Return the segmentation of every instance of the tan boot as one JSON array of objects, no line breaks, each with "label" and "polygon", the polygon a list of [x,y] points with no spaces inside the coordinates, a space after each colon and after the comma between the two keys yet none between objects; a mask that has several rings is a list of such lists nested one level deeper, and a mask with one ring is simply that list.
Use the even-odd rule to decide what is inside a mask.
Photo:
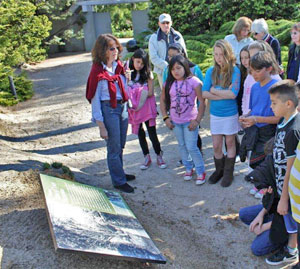
[{"label": "tan boot", "polygon": [[226,157],[225,160],[224,173],[223,178],[221,182],[221,186],[224,187],[229,187],[231,184],[233,180],[233,176],[235,161],[235,156],[234,158],[230,158]]},{"label": "tan boot", "polygon": [[222,178],[224,170],[225,157],[224,156],[220,159],[216,159],[214,156],[214,161],[216,170],[214,172],[209,178],[208,181],[210,184],[214,184],[216,183]]}]

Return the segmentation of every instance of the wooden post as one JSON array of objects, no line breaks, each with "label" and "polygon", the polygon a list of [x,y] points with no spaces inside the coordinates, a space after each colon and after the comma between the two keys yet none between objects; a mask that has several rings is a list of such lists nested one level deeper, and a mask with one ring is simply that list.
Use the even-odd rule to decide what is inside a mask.
[{"label": "wooden post", "polygon": [[10,87],[11,91],[15,98],[16,100],[18,98],[17,95],[16,89],[14,84],[13,77],[12,76],[8,76],[9,80]]}]

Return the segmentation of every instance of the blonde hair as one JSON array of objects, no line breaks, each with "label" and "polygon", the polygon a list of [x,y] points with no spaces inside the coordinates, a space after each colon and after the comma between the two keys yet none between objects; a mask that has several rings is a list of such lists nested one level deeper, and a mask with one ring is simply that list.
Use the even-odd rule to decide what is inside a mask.
[{"label": "blonde hair", "polygon": [[240,17],[235,23],[232,29],[232,33],[239,38],[241,30],[246,27],[249,28],[248,38],[249,36],[250,38],[251,33],[250,31],[252,23],[252,20],[250,18],[246,17]]},{"label": "blonde hair", "polygon": [[265,51],[269,53],[272,59],[272,69],[271,73],[272,75],[276,74],[280,74],[281,70],[281,69],[277,61],[273,50],[271,46],[266,42],[262,40],[257,40],[255,41],[249,45],[248,49],[249,51],[252,49],[256,49],[260,51]]},{"label": "blonde hair", "polygon": [[214,85],[219,85],[224,88],[228,88],[230,86],[232,78],[234,68],[236,60],[231,46],[228,41],[221,39],[223,40],[217,40],[214,45],[213,50],[217,47],[221,49],[223,53],[224,61],[224,66],[222,67],[214,60],[214,66],[212,74],[212,80]]}]

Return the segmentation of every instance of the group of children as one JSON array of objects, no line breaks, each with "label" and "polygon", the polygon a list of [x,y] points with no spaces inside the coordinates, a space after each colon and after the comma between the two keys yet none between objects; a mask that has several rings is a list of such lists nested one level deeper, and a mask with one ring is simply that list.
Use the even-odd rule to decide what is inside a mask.
[{"label": "group of children", "polygon": [[[240,209],[240,219],[250,226],[250,231],[257,235],[252,245],[252,250],[255,255],[264,255],[279,250],[265,260],[268,264],[275,265],[285,262],[294,262],[298,261],[297,238],[297,222],[300,222],[300,144],[298,144],[300,136],[300,115],[297,111],[298,101],[298,87],[289,80],[280,81],[280,68],[270,45],[263,41],[256,41],[244,47],[240,52],[240,67],[237,66],[233,50],[226,40],[217,40],[214,46],[214,65],[207,70],[204,80],[200,68],[188,60],[184,51],[180,44],[170,44],[168,50],[169,64],[163,75],[163,86],[160,98],[160,108],[165,125],[175,133],[182,162],[186,170],[183,180],[191,180],[195,169],[197,186],[205,183],[206,174],[201,149],[201,139],[198,134],[199,126],[205,110],[205,99],[210,100],[210,128],[213,142],[215,170],[208,180],[212,185],[222,179],[221,186],[226,187],[230,186],[233,180],[233,174],[236,155],[236,135],[242,127],[245,131],[240,150],[241,160],[248,159],[252,172],[245,178],[255,184],[254,194],[263,199],[264,204]],[[162,152],[155,128],[157,112],[153,90],[153,79],[147,53],[142,49],[137,49],[131,58],[127,67],[128,89],[130,102],[129,111],[129,121],[132,125],[133,133],[138,134],[139,140],[145,159],[140,168],[145,170],[150,166],[151,160],[143,126],[145,122],[157,158],[157,163],[160,168],[168,167],[162,157]],[[267,154],[264,147],[268,143],[272,146],[271,154]],[[243,93],[240,104],[236,99],[241,89]],[[226,153],[222,152],[224,141],[226,146]],[[296,69],[295,62],[291,61],[292,67]],[[300,30],[298,38],[300,44]]]}]

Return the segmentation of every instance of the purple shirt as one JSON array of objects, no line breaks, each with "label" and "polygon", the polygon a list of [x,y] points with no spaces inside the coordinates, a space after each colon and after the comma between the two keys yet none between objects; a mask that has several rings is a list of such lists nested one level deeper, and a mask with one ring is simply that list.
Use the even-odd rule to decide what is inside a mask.
[{"label": "purple shirt", "polygon": [[201,82],[197,77],[193,76],[181,81],[175,80],[171,86],[170,91],[171,104],[170,109],[170,115],[173,122],[178,124],[190,122],[191,120],[196,119],[198,112],[197,106],[195,101],[197,97],[195,89]]}]

